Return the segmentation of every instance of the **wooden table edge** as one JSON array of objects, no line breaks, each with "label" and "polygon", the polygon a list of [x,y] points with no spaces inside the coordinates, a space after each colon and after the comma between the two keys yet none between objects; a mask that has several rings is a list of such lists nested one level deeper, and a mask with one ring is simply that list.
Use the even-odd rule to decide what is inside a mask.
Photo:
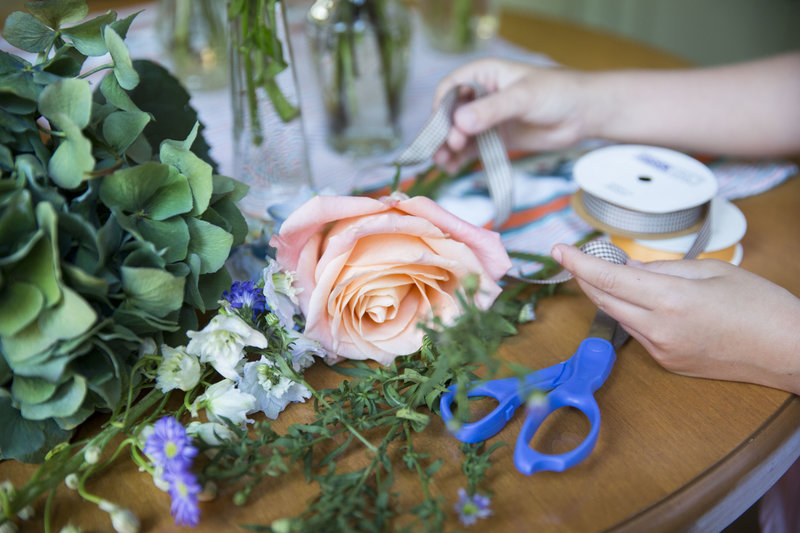
[{"label": "wooden table edge", "polygon": [[757,501],[789,468],[800,456],[800,397],[791,394],[780,408],[745,441],[710,468],[673,493],[608,530],[614,533],[637,533],[643,531],[657,532],[678,531],[695,532],[720,531]]}]

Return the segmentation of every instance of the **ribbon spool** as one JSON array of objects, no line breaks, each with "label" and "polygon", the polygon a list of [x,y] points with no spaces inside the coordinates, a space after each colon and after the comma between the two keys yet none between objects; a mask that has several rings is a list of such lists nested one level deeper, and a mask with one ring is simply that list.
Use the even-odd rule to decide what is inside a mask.
[{"label": "ribbon spool", "polygon": [[685,154],[664,148],[639,145],[619,145],[602,148],[586,154],[575,163],[574,175],[580,189],[573,197],[573,207],[578,214],[594,227],[608,234],[612,243],[623,249],[631,258],[642,261],[696,257],[714,257],[738,264],[742,251],[739,243],[746,229],[744,217],[734,205],[715,196],[717,189],[716,178],[708,167]]}]

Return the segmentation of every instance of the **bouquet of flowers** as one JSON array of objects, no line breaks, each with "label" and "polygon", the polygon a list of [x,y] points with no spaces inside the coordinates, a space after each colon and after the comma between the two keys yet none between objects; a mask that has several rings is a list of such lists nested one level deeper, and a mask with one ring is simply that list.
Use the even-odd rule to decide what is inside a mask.
[{"label": "bouquet of flowers", "polygon": [[[273,531],[346,530],[377,531],[402,516],[411,518],[411,529],[441,530],[446,519],[445,500],[430,489],[441,462],[414,445],[413,434],[426,429],[441,393],[454,382],[463,390],[481,368],[489,379],[502,366],[494,355],[503,338],[514,333],[516,324],[531,320],[537,294],[498,285],[511,264],[497,234],[464,222],[425,197],[394,193],[383,198],[314,196],[293,212],[271,239],[267,265],[255,280],[233,282],[224,267],[232,248],[243,241],[247,229],[235,203],[245,192],[237,181],[214,174],[196,124],[185,140],[175,141],[160,127],[186,123],[148,104],[147,87],[155,84],[163,97],[189,100],[167,73],[149,62],[132,62],[122,41],[133,17],[117,20],[113,12],[73,25],[87,14],[85,2],[30,2],[30,14],[13,14],[3,34],[10,43],[38,55],[35,63],[0,52],[0,114],[6,119],[0,133],[0,219],[3,255],[0,264],[0,384],[0,458],[42,462],[25,484],[0,483],[0,530],[13,531],[45,496],[44,523],[49,530],[51,502],[62,483],[107,514],[116,532],[139,531],[138,518],[121,503],[88,491],[86,484],[125,454],[169,496],[175,524],[193,526],[201,520],[202,501],[229,490],[234,504],[243,504],[261,484],[299,469],[321,492],[302,514],[254,527]],[[465,525],[490,514],[485,475],[495,446],[462,445],[465,486],[455,507]],[[401,505],[392,490],[395,469],[390,452],[418,477],[422,500],[411,507]],[[332,389],[315,390],[303,373],[319,357],[348,378]],[[288,404],[311,400],[309,419],[279,432],[270,423]],[[356,445],[366,452],[366,466],[354,471],[336,467],[339,459]],[[71,439],[72,431],[99,410],[99,425],[89,435]],[[82,59],[110,55],[107,63],[81,73]],[[106,70],[94,92],[87,78]],[[468,409],[462,397],[457,412],[463,420]]]}]

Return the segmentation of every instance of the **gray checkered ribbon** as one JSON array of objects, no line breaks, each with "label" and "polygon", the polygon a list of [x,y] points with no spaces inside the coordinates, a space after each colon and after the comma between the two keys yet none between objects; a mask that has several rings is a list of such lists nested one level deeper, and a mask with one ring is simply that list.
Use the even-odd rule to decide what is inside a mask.
[{"label": "gray checkered ribbon", "polygon": [[[601,258],[615,264],[627,264],[628,256],[622,249],[607,241],[595,240],[584,244],[580,249],[585,253]],[[711,235],[711,219],[708,207],[704,211],[704,220],[689,250],[684,254],[683,259],[694,259],[705,250]],[[523,277],[515,278],[532,284],[548,284],[561,283],[567,281],[573,277],[569,271],[564,270],[551,277],[542,280]],[[591,214],[606,225],[613,226],[613,220],[609,218],[604,218],[603,214],[599,211]],[[639,228],[631,228],[631,231],[637,231]],[[687,229],[685,226],[678,229]]]},{"label": "gray checkered ribbon", "polygon": [[[479,156],[486,176],[488,189],[495,208],[494,226],[499,227],[511,215],[513,204],[513,182],[510,161],[502,140],[496,129],[492,128],[476,135]],[[456,107],[459,85],[453,88],[445,95],[437,108],[412,141],[395,159],[392,164],[400,166],[415,165],[428,160],[445,141],[452,126],[452,117]],[[476,98],[486,95],[486,90],[477,83],[468,83]]]}]

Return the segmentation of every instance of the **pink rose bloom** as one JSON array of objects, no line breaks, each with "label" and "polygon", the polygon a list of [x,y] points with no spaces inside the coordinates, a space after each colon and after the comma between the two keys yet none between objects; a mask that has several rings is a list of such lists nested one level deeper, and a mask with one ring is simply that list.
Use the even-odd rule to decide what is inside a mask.
[{"label": "pink rose bloom", "polygon": [[497,233],[471,224],[457,217],[426,197],[409,198],[400,192],[378,200],[362,197],[316,196],[301,206],[282,224],[280,233],[272,238],[270,244],[277,249],[277,261],[284,270],[296,272],[299,305],[306,318],[306,336],[317,341],[332,354],[351,359],[372,359],[387,365],[397,356],[411,354],[420,348],[424,334],[418,324],[437,315],[447,324],[462,311],[455,296],[466,276],[474,273],[479,281],[475,302],[482,308],[489,308],[501,291],[497,281],[509,270],[511,263]]}]

